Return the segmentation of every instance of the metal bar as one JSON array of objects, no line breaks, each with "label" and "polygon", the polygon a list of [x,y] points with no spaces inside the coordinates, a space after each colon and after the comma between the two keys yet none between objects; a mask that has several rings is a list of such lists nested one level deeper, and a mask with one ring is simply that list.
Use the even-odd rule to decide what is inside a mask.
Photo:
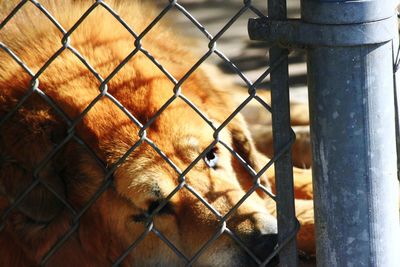
[{"label": "metal bar", "polygon": [[[400,95],[399,87],[400,85],[400,74],[399,70],[400,50],[399,37],[397,34],[396,36],[393,40],[393,57],[394,61],[393,68],[394,90],[395,104],[395,115],[396,125],[395,123],[396,131],[396,142],[397,148],[396,146],[397,158],[397,173],[399,181],[400,179],[400,119],[399,115]],[[397,16],[399,20],[400,18],[400,13],[398,12]]]},{"label": "metal bar", "polygon": [[[383,41],[377,44],[363,44],[348,47],[332,44],[328,46],[308,46],[308,77],[313,155],[314,202],[317,243],[317,266],[400,266],[400,259],[398,252],[400,245],[399,215],[395,128],[393,74],[393,52],[392,41]],[[355,5],[365,12],[358,23],[367,23],[377,19],[375,10],[371,10],[372,6],[379,6],[382,21],[390,11],[394,16],[393,0],[345,1],[335,2],[335,9],[330,11],[326,7],[332,4],[325,0],[314,0],[307,10],[303,7],[302,17],[308,22],[323,24],[327,23],[326,18],[319,17],[319,10],[334,20],[334,24],[347,24],[354,9],[348,7]],[[393,27],[393,37],[397,34],[396,27]],[[364,35],[368,33],[360,31],[358,35]]]},{"label": "metal bar", "polygon": [[[288,50],[275,46],[269,49],[270,59],[272,63],[281,58],[283,54],[287,55],[270,75],[271,82],[272,116],[274,147],[274,151],[280,151],[292,138],[290,123],[289,95],[288,74]],[[275,163],[275,172],[277,199],[278,238],[279,244],[283,244],[287,239],[296,227],[296,222],[293,192],[293,175],[292,166],[291,151],[289,148]],[[293,238],[284,245],[279,253],[280,266],[297,266],[298,262],[296,238]],[[286,0],[268,0],[268,14],[271,19],[287,19],[287,13]]]},{"label": "metal bar", "polygon": [[[279,42],[283,46],[292,46],[302,47],[306,45],[332,46],[353,46],[363,44],[369,44],[380,43],[393,39],[393,25],[397,25],[397,18],[393,16],[387,19],[365,23],[349,24],[317,24],[305,22],[299,19],[279,20],[273,20],[269,18],[258,18],[249,20],[249,28],[250,38],[254,40],[262,40],[271,43]],[[358,34],[362,32],[365,34]]]}]

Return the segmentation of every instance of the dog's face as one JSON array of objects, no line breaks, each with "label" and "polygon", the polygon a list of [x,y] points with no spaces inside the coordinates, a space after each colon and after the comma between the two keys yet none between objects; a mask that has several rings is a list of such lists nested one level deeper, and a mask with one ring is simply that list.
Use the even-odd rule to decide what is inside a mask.
[{"label": "dog's face", "polygon": [[[145,55],[137,54],[107,83],[108,93],[99,98],[99,84],[87,68],[72,53],[65,51],[40,75],[40,88],[62,111],[70,120],[69,124],[40,94],[35,93],[1,126],[0,153],[0,211],[5,212],[32,183],[38,181],[15,208],[8,211],[3,229],[0,233],[1,256],[7,266],[34,266],[49,255],[48,264],[56,266],[107,266],[120,258],[125,266],[179,266],[185,264],[169,245],[173,245],[189,261],[198,266],[250,266],[255,263],[245,251],[242,244],[262,260],[273,251],[276,244],[276,219],[267,211],[273,201],[253,185],[254,179],[245,168],[260,170],[257,152],[244,122],[239,113],[224,127],[218,129],[235,108],[228,94],[216,89],[200,69],[192,74],[184,83],[180,93],[173,90],[173,84]],[[131,40],[114,28],[104,41],[93,29],[109,28],[116,21],[92,16],[82,34],[74,33],[77,49],[89,57],[95,69],[107,76],[131,50]],[[4,52],[0,52],[0,58],[4,63],[0,69],[0,113],[3,118],[24,97],[32,79]],[[176,77],[182,77],[191,66],[186,60],[192,54],[176,50],[176,43],[161,43],[164,39],[155,34],[146,46],[165,62],[164,66]],[[44,50],[59,46],[49,38],[40,42],[27,37],[12,47],[28,64],[40,66],[47,57]],[[43,53],[35,57],[24,46]],[[4,34],[0,36],[12,44],[12,36]],[[208,122],[195,111],[194,105],[200,110]],[[237,158],[228,148],[233,149],[241,159]],[[108,51],[99,49],[105,43]],[[102,163],[97,162],[95,153]],[[134,120],[146,126],[141,127]],[[87,110],[95,98],[95,103]],[[219,130],[211,128],[210,123]]]}]

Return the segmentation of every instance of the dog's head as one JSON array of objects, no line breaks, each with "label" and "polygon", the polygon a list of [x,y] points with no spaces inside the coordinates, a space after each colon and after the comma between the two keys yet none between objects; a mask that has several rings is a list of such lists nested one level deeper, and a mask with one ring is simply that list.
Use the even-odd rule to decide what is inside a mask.
[{"label": "dog's head", "polygon": [[[99,101],[76,128],[78,134],[108,166],[108,171],[101,168],[88,150],[73,138],[62,145],[68,133],[64,125],[52,116],[41,100],[35,99],[3,128],[2,151],[15,161],[16,166],[3,162],[1,179],[3,191],[10,203],[33,181],[28,175],[58,144],[61,148],[38,174],[44,184],[39,183],[15,211],[14,220],[7,229],[15,235],[33,258],[39,260],[69,228],[74,216],[65,206],[64,200],[78,212],[89,207],[79,219],[79,227],[74,234],[79,242],[68,241],[50,260],[55,263],[73,251],[83,249],[92,257],[100,255],[112,263],[136,240],[141,240],[123,261],[138,266],[150,266],[155,264],[178,265],[182,262],[177,255],[164,241],[169,240],[188,260],[196,259],[195,263],[202,266],[248,266],[255,263],[240,244],[244,245],[262,260],[272,252],[276,244],[276,220],[267,210],[272,201],[253,186],[254,179],[247,169],[260,170],[258,155],[242,117],[238,114],[224,127],[219,127],[231,113],[230,100],[226,93],[219,92],[210,87],[203,91],[204,82],[199,83],[195,80],[205,78],[196,74],[184,94],[210,121],[204,120],[190,105],[178,96],[156,119],[152,119],[168,100],[175,95],[169,90],[164,90],[166,81],[156,79],[131,93],[129,98],[123,97],[126,92],[116,84],[110,84],[110,92],[137,118],[145,124],[151,121],[145,131],[131,121],[125,113],[109,100]],[[25,172],[19,171],[18,165],[24,165]],[[98,199],[93,199],[97,192],[101,193]],[[70,102],[64,109],[71,108]]]}]

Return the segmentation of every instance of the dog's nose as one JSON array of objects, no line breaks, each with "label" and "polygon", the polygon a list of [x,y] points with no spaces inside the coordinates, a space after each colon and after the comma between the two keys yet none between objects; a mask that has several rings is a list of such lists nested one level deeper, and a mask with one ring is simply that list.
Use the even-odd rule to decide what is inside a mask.
[{"label": "dog's nose", "polygon": [[255,253],[259,258],[263,260],[270,256],[273,252],[278,242],[278,235],[276,234],[263,234],[265,235],[260,235],[255,241],[255,245],[254,243],[253,249]]},{"label": "dog's nose", "polygon": [[[256,225],[251,234],[247,236],[247,244],[249,244],[252,251],[262,262],[271,256],[275,249],[278,243],[278,235],[277,222],[275,218],[271,216],[267,216],[264,214],[259,213],[258,216],[255,216]],[[266,266],[276,266],[278,259],[278,255],[269,262],[272,262]]]}]

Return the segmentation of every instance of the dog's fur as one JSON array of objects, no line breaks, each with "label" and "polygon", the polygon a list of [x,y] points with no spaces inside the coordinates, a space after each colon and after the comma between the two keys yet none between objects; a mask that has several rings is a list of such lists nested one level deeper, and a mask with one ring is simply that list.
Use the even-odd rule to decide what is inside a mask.
[{"label": "dog's fur", "polygon": [[[49,266],[109,266],[137,239],[146,231],[146,216],[179,185],[178,174],[148,142],[143,141],[116,169],[111,178],[113,182],[83,213],[78,222],[75,218],[107,181],[106,172],[77,137],[81,138],[108,167],[112,168],[127,151],[141,139],[139,129],[108,96],[103,96],[83,117],[79,116],[100,93],[100,82],[76,56],[66,48],[39,76],[37,87],[62,109],[64,114],[60,114],[45,101],[39,92],[34,92],[0,128],[0,210],[2,214],[35,179],[41,181],[6,217],[4,227],[0,233],[0,257],[2,266],[36,266],[69,230],[73,229],[71,235],[48,260]],[[220,160],[215,168],[210,168],[201,158],[186,176],[186,184],[154,218],[154,228],[174,244],[187,258],[191,258],[220,228],[217,217],[187,189],[193,188],[224,216],[243,197],[252,184],[251,178],[241,163],[225,148],[218,143],[213,150]],[[212,128],[181,98],[176,98],[147,129],[146,136],[182,171],[214,141]],[[166,102],[174,96],[174,85],[149,58],[139,52],[108,82],[108,92],[142,123],[146,124]],[[97,7],[70,36],[71,46],[79,52],[103,78],[107,77],[135,47],[135,38],[102,7]],[[61,35],[58,29],[29,2],[0,32],[0,41],[7,45],[35,74],[54,53],[61,48]],[[256,191],[229,218],[227,226],[238,235],[249,248],[262,258],[267,256],[265,252],[272,250],[275,244],[276,221],[266,210],[274,203],[260,191]],[[177,79],[182,78],[198,58],[184,48],[185,40],[179,40],[169,27],[156,25],[142,40],[142,45]],[[182,94],[202,110],[215,125],[220,125],[235,108],[228,94],[214,86],[200,67],[182,84]],[[32,89],[31,78],[4,50],[0,50],[0,115],[3,119]],[[123,261],[124,266],[178,266],[182,263],[172,250],[151,231]],[[249,266],[253,260],[225,233],[196,260],[198,266]],[[245,161],[257,171],[261,168],[257,153],[243,119],[238,115],[219,133],[219,138],[236,150]],[[57,6],[50,1],[41,1],[66,30],[70,29],[93,1],[73,3],[57,0]],[[119,4],[107,1],[134,30],[140,33],[151,21],[155,14],[138,2]],[[65,121],[63,115],[77,124],[74,128]],[[64,205],[64,201],[73,207],[75,214]],[[9,10],[3,10],[1,14],[2,20]]]}]

